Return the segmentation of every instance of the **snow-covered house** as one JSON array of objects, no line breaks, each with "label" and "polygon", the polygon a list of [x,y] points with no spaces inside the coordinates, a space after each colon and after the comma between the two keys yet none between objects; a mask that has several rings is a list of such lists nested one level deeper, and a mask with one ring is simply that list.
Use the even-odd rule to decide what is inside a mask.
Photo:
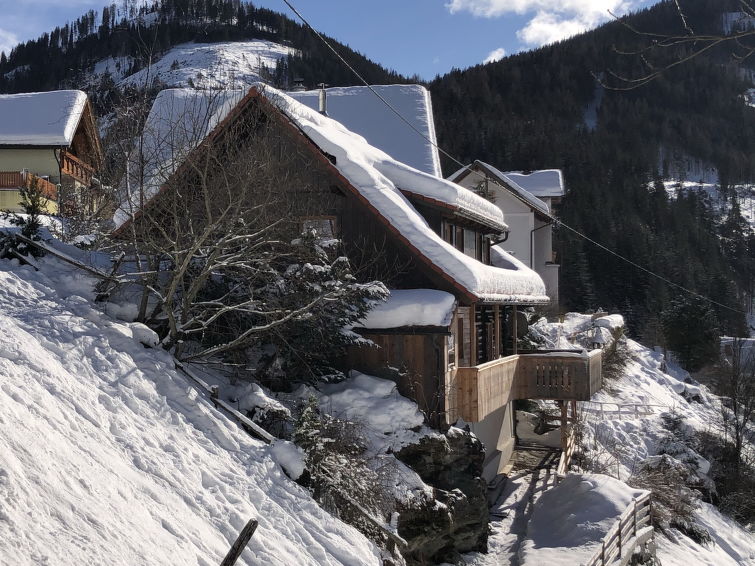
[{"label": "snow-covered house", "polygon": [[502,172],[488,164],[477,160],[452,175],[448,179],[472,190],[491,195],[495,203],[504,213],[510,232],[506,241],[498,246],[512,255],[539,274],[545,283],[547,294],[554,305],[559,303],[559,266],[556,261],[552,243],[553,207],[559,203],[565,193],[562,172],[556,169],[527,172]]},{"label": "snow-covered house", "polygon": [[[600,385],[600,350],[590,354],[569,353],[519,354],[517,343],[527,324],[518,309],[524,306],[545,304],[549,301],[541,277],[517,259],[494,246],[508,230],[501,208],[459,185],[401,163],[334,120],[269,87],[258,86],[246,92],[209,93],[185,89],[170,89],[159,93],[146,124],[144,146],[154,157],[155,166],[147,170],[140,190],[134,185],[114,216],[115,234],[128,234],[168,201],[177,206],[176,195],[188,185],[180,180],[191,172],[184,164],[226,136],[256,131],[254,127],[239,127],[246,120],[273,121],[278,138],[274,155],[297,155],[296,167],[307,174],[297,176],[296,184],[281,191],[291,202],[306,198],[312,203],[301,223],[313,222],[341,239],[348,255],[376,249],[375,260],[396,267],[390,275],[391,298],[371,312],[356,330],[373,341],[376,346],[353,347],[343,366],[396,380],[399,392],[416,400],[433,426],[444,427],[463,419],[487,446],[486,476],[493,477],[505,463],[514,447],[513,401],[520,398],[587,399]],[[173,142],[160,147],[161,139]]]},{"label": "snow-covered house", "polygon": [[85,93],[76,89],[47,92],[0,95],[0,209],[19,210],[19,188],[35,182],[49,199],[48,212],[56,213],[62,207],[93,206],[91,188],[94,171],[102,164],[102,151],[92,107]]}]

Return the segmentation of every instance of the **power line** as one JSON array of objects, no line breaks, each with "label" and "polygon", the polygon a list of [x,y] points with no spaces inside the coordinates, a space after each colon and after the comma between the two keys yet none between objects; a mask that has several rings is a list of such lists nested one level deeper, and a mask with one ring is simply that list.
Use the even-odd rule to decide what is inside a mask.
[{"label": "power line", "polygon": [[[282,0],[294,13],[357,78],[388,108],[404,123],[441,153],[462,168],[467,166],[462,162],[439,146],[437,142],[433,140],[420,130],[406,118],[384,97],[365,80],[358,71],[343,58],[335,49],[288,0]],[[564,223],[550,214],[546,214],[548,218],[558,226],[562,226],[583,239],[638,269],[675,288],[702,299],[710,303],[737,313],[747,315],[744,311],[737,309],[716,301],[672,281],[644,267],[614,251]],[[479,172],[470,169],[471,173],[478,175],[483,180],[487,179],[504,189],[509,190],[496,179],[491,179]]]}]

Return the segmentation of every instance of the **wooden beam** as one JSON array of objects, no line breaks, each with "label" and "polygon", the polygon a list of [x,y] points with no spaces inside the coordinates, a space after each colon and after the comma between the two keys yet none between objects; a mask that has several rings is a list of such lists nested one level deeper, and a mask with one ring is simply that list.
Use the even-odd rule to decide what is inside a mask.
[{"label": "wooden beam", "polygon": [[512,305],[512,322],[511,326],[512,330],[512,354],[515,355],[518,353],[518,320],[518,314],[517,305]]},{"label": "wooden beam", "polygon": [[246,546],[254,533],[258,525],[258,521],[254,519],[250,519],[242,530],[237,539],[219,566],[234,566]]},{"label": "wooden beam", "polygon": [[494,335],[493,346],[494,350],[491,354],[496,358],[501,356],[500,348],[501,342],[501,335],[500,312],[500,308],[498,304],[493,307],[494,325]]}]

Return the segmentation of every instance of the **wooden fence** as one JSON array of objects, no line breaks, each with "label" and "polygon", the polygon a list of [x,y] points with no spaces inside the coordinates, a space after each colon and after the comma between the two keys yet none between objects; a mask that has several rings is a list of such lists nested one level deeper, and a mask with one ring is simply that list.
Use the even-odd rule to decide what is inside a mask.
[{"label": "wooden fence", "polygon": [[651,523],[652,515],[652,500],[649,492],[638,498],[634,499],[632,504],[627,508],[614,525],[608,532],[601,543],[601,548],[586,562],[581,566],[603,566],[615,564],[626,564],[637,545],[647,542],[653,536],[653,528]]},{"label": "wooden fence", "polygon": [[52,200],[57,200],[57,186],[48,180],[24,171],[16,172],[0,171],[0,189],[12,189],[29,188],[33,182],[37,182],[37,187],[41,192],[45,198]]},{"label": "wooden fence", "polygon": [[658,404],[638,403],[620,403],[608,402],[588,401],[581,404],[580,409],[583,414],[599,415],[602,420],[606,418],[618,418],[618,420],[625,418],[640,418],[655,414],[659,412],[670,410],[668,406]]}]

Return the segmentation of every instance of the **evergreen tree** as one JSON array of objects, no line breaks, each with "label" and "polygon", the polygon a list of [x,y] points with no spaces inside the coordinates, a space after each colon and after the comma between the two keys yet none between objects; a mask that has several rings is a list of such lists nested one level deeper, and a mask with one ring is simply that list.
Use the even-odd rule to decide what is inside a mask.
[{"label": "evergreen tree", "polygon": [[691,371],[697,371],[705,365],[718,360],[720,337],[717,320],[714,312],[707,301],[697,297],[682,296],[672,301],[671,305],[662,313],[662,324],[666,345],[676,356],[682,366]]}]

